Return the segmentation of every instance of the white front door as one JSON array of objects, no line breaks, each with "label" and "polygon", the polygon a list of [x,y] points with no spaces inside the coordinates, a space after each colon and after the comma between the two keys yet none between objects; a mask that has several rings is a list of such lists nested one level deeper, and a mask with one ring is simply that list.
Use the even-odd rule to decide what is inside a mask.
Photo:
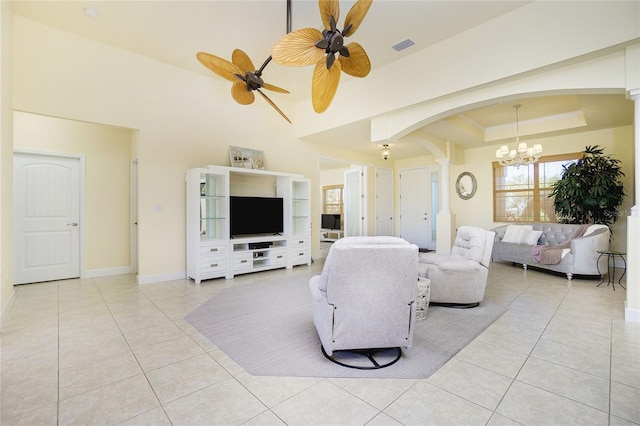
[{"label": "white front door", "polygon": [[393,211],[393,173],[391,169],[376,168],[376,198],[375,202],[376,210],[376,235],[392,236],[394,232]]},{"label": "white front door", "polygon": [[433,222],[436,218],[432,211],[432,182],[431,169],[425,168],[408,169],[400,172],[400,237],[416,245],[421,248],[431,249],[435,249],[435,240],[432,235]]},{"label": "white front door", "polygon": [[80,173],[81,167],[79,158],[20,153],[15,153],[14,158],[14,283],[19,284],[80,277],[80,192],[81,184]]},{"label": "white front door", "polygon": [[344,200],[344,216],[345,236],[357,236],[364,235],[364,194],[363,189],[364,173],[362,168],[353,168],[344,171],[344,190],[343,194]]}]

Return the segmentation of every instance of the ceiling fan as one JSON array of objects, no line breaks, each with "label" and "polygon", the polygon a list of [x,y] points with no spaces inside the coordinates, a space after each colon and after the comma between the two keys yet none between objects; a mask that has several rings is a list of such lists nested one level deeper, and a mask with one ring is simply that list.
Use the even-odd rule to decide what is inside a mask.
[{"label": "ceiling fan", "polygon": [[317,113],[323,112],[329,107],[337,90],[340,78],[341,71],[353,76],[362,78],[369,74],[371,67],[370,61],[363,47],[354,41],[344,46],[344,38],[353,35],[359,27],[371,6],[372,0],[358,0],[347,14],[342,32],[336,28],[340,13],[339,0],[319,0],[320,13],[324,28],[322,32],[314,28],[305,28],[288,33],[279,40],[272,49],[271,56],[276,63],[287,66],[306,66],[315,64],[312,82],[312,101],[314,109]]},{"label": "ceiling fan", "polygon": [[260,69],[255,68],[252,61],[245,52],[239,49],[235,49],[232,54],[232,61],[204,52],[198,52],[196,56],[199,61],[206,67],[215,73],[233,83],[231,93],[234,100],[238,103],[244,105],[248,105],[254,102],[255,98],[253,91],[256,91],[286,120],[291,123],[289,119],[266,94],[259,89],[265,89],[280,93],[290,93],[286,90],[264,82],[262,78],[262,71],[272,58],[267,59]]},{"label": "ceiling fan", "polygon": [[345,21],[345,28],[341,31],[336,28],[340,13],[338,0],[318,0],[320,13],[324,28],[322,32],[314,28],[304,28],[294,32],[290,32],[291,12],[291,0],[287,0],[287,34],[279,40],[273,48],[271,54],[260,68],[256,70],[251,60],[245,52],[239,49],[234,49],[231,61],[205,52],[197,52],[197,59],[210,70],[233,83],[231,92],[234,100],[240,104],[245,105],[252,104],[256,98],[252,91],[257,91],[281,116],[290,123],[289,119],[261,89],[265,89],[280,93],[290,93],[286,90],[264,82],[262,72],[272,59],[277,63],[287,66],[304,66],[316,64],[312,81],[312,101],[315,112],[324,112],[330,105],[336,93],[342,71],[356,77],[365,77],[370,72],[371,66],[370,61],[363,47],[359,44],[354,42],[344,45],[344,37],[352,36],[359,27],[371,6],[372,0],[358,0],[347,14]]}]

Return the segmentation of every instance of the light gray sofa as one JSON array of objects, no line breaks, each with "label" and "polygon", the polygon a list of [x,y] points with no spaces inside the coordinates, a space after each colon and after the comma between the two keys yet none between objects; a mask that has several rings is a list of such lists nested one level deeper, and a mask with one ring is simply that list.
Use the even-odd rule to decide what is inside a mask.
[{"label": "light gray sofa", "polygon": [[[603,256],[599,259],[600,255],[597,250],[608,250],[610,233],[607,225],[590,225],[583,236],[573,238],[568,244],[567,241],[581,225],[550,223],[533,223],[518,223],[512,225],[523,225],[530,226],[535,231],[542,231],[541,235],[535,242],[529,241],[517,243],[503,241],[508,225],[503,225],[492,229],[496,234],[492,256],[493,260],[500,260],[522,264],[525,270],[529,266],[557,272],[565,273],[570,281],[574,274],[583,275],[597,275],[606,274],[608,270],[607,257]],[[542,246],[567,246],[560,261],[556,264],[546,264],[534,260],[533,249],[535,245]]]}]

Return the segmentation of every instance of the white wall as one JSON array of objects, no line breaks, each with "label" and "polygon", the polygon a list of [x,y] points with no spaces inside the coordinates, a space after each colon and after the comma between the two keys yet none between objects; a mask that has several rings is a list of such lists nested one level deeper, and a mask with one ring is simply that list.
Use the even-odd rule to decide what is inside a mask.
[{"label": "white wall", "polygon": [[[476,89],[485,89],[483,101],[497,96],[491,94],[495,82],[525,75],[533,70],[553,69],[571,59],[585,60],[589,55],[600,54],[614,46],[623,51],[625,44],[640,38],[640,1],[534,1],[511,12],[405,57],[395,63],[376,70],[364,79],[352,79],[341,84],[330,109],[325,112],[322,120],[317,120],[311,108],[305,102],[297,105],[298,125],[295,130],[300,137],[372,117],[376,117],[438,99],[445,100],[453,94]],[[604,79],[612,70],[602,69]],[[421,118],[430,119],[431,114],[424,114]],[[624,79],[621,84],[613,87],[624,87]],[[352,106],[357,99],[357,107]]]}]

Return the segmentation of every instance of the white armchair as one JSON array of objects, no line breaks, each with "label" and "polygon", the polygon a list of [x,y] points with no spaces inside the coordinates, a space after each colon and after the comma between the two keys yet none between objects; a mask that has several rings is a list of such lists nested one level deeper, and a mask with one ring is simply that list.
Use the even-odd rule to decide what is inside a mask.
[{"label": "white armchair", "polygon": [[[321,274],[311,278],[309,285],[312,297],[313,320],[321,342],[322,350],[327,358],[344,366],[364,369],[381,368],[396,362],[401,356],[401,347],[408,348],[412,345],[418,276],[416,272],[418,256],[418,247],[402,239],[393,237],[346,237],[335,242],[331,247]],[[350,365],[340,361],[340,351],[350,351],[348,357],[352,360],[354,351],[365,356],[374,366]],[[375,360],[375,350],[385,349],[388,356],[388,348],[398,348],[392,361],[383,364]]]},{"label": "white armchair", "polygon": [[433,253],[420,253],[418,268],[419,276],[428,278],[431,282],[430,305],[443,305],[451,307],[466,308],[476,307],[484,299],[484,295],[495,234],[494,232],[471,226],[462,226],[458,228],[451,254],[445,255],[440,255]]}]

